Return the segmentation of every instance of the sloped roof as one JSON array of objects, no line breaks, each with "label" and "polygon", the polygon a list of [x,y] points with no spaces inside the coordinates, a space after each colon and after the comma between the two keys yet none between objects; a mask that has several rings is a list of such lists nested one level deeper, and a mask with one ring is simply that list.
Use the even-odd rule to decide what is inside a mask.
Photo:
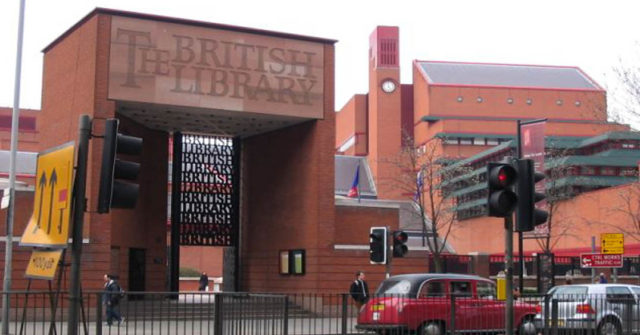
[{"label": "sloped roof", "polygon": [[499,64],[442,62],[428,61],[417,61],[416,63],[422,71],[428,81],[433,84],[460,86],[516,87],[527,88],[558,89],[593,90],[602,90],[602,88],[577,67]]},{"label": "sloped roof", "polygon": [[335,195],[347,196],[353,183],[356,170],[356,166],[359,166],[359,188],[360,196],[364,198],[377,198],[377,193],[370,169],[367,161],[364,157],[340,155],[335,155],[335,178],[334,189]]}]

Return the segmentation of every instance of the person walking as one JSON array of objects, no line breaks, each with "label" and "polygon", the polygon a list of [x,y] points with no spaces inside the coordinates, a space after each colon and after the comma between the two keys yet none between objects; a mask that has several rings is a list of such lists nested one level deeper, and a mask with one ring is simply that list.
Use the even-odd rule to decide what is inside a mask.
[{"label": "person walking", "polygon": [[202,272],[202,273],[199,279],[199,284],[198,291],[209,291],[207,290],[208,286],[208,280],[209,282],[208,276],[206,272]]},{"label": "person walking", "polygon": [[359,309],[363,305],[368,301],[370,297],[367,283],[365,280],[365,273],[362,271],[356,271],[356,278],[351,285],[350,290],[350,294]]},{"label": "person walking", "polygon": [[104,292],[102,296],[102,302],[106,307],[106,322],[110,327],[115,319],[118,323],[118,326],[124,322],[124,318],[119,314],[118,307],[121,296],[121,288],[117,282],[115,276],[110,274],[105,274],[104,277],[105,284],[104,285]]},{"label": "person walking", "polygon": [[599,283],[606,283],[608,282],[606,277],[604,273],[600,273],[599,279]]}]

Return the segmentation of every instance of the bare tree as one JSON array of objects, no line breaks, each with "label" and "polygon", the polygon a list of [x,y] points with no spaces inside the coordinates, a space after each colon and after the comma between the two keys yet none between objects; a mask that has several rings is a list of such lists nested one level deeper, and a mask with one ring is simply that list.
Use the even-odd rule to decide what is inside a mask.
[{"label": "bare tree", "polygon": [[[578,238],[578,234],[575,234],[575,226],[568,214],[559,210],[561,202],[571,201],[576,193],[569,187],[560,185],[560,181],[564,178],[572,175],[573,167],[564,165],[561,163],[546,171],[545,183],[550,187],[546,187],[546,209],[548,213],[547,226],[547,233],[536,239],[536,243],[544,253],[550,253],[553,249],[563,238],[568,237]],[[568,157],[568,150],[562,150],[556,157],[560,159]]]},{"label": "bare tree", "polygon": [[640,182],[636,182],[616,189],[616,196],[613,202],[613,207],[605,208],[608,215],[620,215],[626,220],[623,222],[617,222],[614,224],[607,222],[603,222],[607,225],[614,228],[635,240],[640,242]]},{"label": "bare tree", "polygon": [[[412,137],[404,136],[403,143],[400,153],[394,158],[384,161],[393,165],[398,173],[394,176],[385,181],[401,192],[405,197],[413,202],[416,213],[423,229],[424,243],[433,257],[436,272],[442,272],[443,268],[441,256],[445,251],[447,241],[456,221],[456,199],[452,195],[453,185],[443,187],[443,181],[447,181],[457,176],[470,172],[469,168],[465,166],[453,167],[447,166],[448,158],[442,155],[442,139],[434,138],[415,148]],[[463,182],[472,185],[473,180],[464,180]]]},{"label": "bare tree", "polygon": [[640,65],[640,43],[636,43],[635,47],[632,54],[620,59],[618,65],[613,68],[617,82],[612,89],[614,97],[615,105],[610,114],[615,121],[625,121],[630,123],[637,128],[640,127]]}]

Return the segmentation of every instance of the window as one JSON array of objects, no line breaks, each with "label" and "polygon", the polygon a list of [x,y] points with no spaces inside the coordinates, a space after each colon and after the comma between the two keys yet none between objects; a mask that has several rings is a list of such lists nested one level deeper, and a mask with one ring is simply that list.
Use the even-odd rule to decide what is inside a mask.
[{"label": "window", "polygon": [[635,144],[633,143],[623,143],[622,146],[622,148],[629,149],[633,149],[635,148]]},{"label": "window", "polygon": [[446,138],[444,141],[445,144],[457,145],[458,143],[458,139],[456,138]]},{"label": "window", "polygon": [[420,294],[420,297],[443,297],[445,296],[445,292],[443,283],[438,281],[430,281],[425,283]]},{"label": "window", "polygon": [[600,170],[600,174],[606,176],[610,176],[617,175],[616,170],[615,168],[611,167],[601,167]]},{"label": "window", "polygon": [[583,166],[582,168],[581,166],[580,173],[582,175],[594,175],[595,173],[595,169],[592,167],[587,166]]},{"label": "window", "polygon": [[476,145],[484,146],[485,144],[485,139],[483,138],[474,138],[473,141],[474,141],[473,144]]},{"label": "window", "polygon": [[407,280],[384,280],[376,292],[376,294],[381,295],[408,296],[411,289],[411,282]]},{"label": "window", "polygon": [[487,139],[486,144],[489,145],[497,145],[499,144],[497,139]]},{"label": "window", "polygon": [[460,297],[469,297],[472,295],[470,282],[451,282],[450,285],[450,289],[451,295],[454,295]]},{"label": "window", "polygon": [[472,145],[472,139],[466,138],[461,138],[460,140],[460,144],[463,145]]},{"label": "window", "polygon": [[620,286],[615,286],[611,287],[606,287],[606,296],[607,302],[612,303],[623,303],[627,302],[628,303],[635,302],[634,296],[631,292],[628,287]]},{"label": "window", "polygon": [[497,297],[495,285],[491,283],[485,282],[477,282],[476,286],[477,294],[479,298],[493,298]]}]

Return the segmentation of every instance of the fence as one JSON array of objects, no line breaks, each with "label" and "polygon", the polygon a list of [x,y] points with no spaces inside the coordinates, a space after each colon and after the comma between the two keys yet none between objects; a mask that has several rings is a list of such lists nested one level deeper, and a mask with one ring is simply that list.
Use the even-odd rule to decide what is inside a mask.
[{"label": "fence", "polygon": [[[402,295],[374,296],[360,311],[352,302],[349,296],[344,294],[265,294],[243,293],[127,293],[117,308],[125,319],[120,325],[115,320],[111,326],[106,324],[100,292],[83,293],[80,323],[78,334],[137,334],[291,335],[388,334],[398,335],[413,334],[440,335],[462,333],[505,333],[505,302],[496,299],[492,292],[479,292],[475,295],[457,294],[453,295],[433,294],[418,298]],[[523,296],[514,301],[513,312],[514,317],[513,326],[518,335],[555,335],[560,332],[571,334],[636,334],[640,332],[640,287],[593,285],[602,289],[601,293],[588,293],[585,285],[561,286],[549,295]],[[64,292],[58,296],[49,292],[12,292],[9,297],[12,304],[10,323],[10,334],[67,334],[68,295]]]}]

